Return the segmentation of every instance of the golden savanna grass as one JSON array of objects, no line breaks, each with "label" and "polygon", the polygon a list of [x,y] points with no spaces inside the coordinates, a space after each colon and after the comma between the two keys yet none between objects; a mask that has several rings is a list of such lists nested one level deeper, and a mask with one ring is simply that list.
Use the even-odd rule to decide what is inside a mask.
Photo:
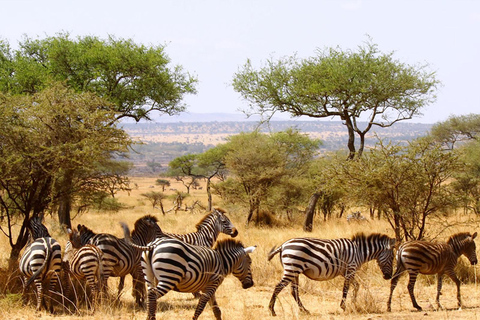
[{"label": "golden savanna grass", "polygon": [[[339,277],[329,281],[320,282],[309,280],[301,275],[300,286],[301,299],[311,315],[300,314],[297,305],[290,293],[290,286],[284,289],[277,298],[276,309],[278,319],[425,319],[476,319],[480,317],[480,299],[476,282],[463,284],[461,289],[464,306],[463,310],[456,310],[456,288],[448,278],[444,280],[441,302],[446,309],[437,311],[435,302],[436,280],[432,277],[420,276],[417,281],[415,293],[419,304],[424,308],[424,312],[414,312],[406,287],[408,277],[404,274],[394,294],[391,313],[386,313],[386,302],[388,297],[390,282],[383,279],[375,261],[362,266],[356,276],[361,285],[356,304],[352,303],[350,294],[347,301],[347,309],[344,313],[339,307],[344,278]],[[290,238],[303,236],[325,238],[350,237],[357,232],[378,232],[393,235],[386,222],[372,221],[348,224],[344,219],[335,219],[324,223],[318,216],[312,233],[302,232],[302,221],[280,222],[278,227],[245,226],[246,213],[244,209],[219,205],[227,210],[227,214],[239,230],[239,238],[246,246],[259,245],[252,255],[255,286],[243,291],[240,282],[230,275],[219,288],[216,295],[224,319],[243,320],[257,320],[271,318],[268,309],[268,304],[275,286],[281,277],[282,271],[278,256],[267,262],[267,254],[273,246],[277,246]],[[107,232],[123,237],[119,222],[124,221],[132,228],[135,221],[146,213],[158,216],[160,227],[165,231],[183,233],[194,231],[196,223],[203,217],[204,211],[168,213],[164,216],[139,194],[153,190],[160,191],[160,186],[154,186],[155,178],[132,178],[132,182],[138,186],[129,193],[120,193],[117,198],[129,207],[117,213],[91,212],[75,218],[72,225],[85,224],[96,232]],[[81,306],[80,314],[68,315],[57,308],[57,314],[53,316],[44,311],[36,312],[33,304],[22,307],[20,295],[0,296],[0,319],[145,319],[146,312],[135,308],[131,292],[131,277],[127,276],[126,287],[118,305],[108,300],[98,307],[94,315],[90,314]],[[191,319],[197,302],[191,294],[179,293],[173,291],[158,300],[157,319]],[[66,242],[66,237],[54,219],[47,217],[46,224],[52,234],[63,246]],[[440,237],[445,241],[453,232],[479,230],[479,220],[474,218],[468,227],[451,229]],[[6,237],[0,237],[2,269],[6,268],[6,260],[10,251]],[[205,190],[193,190],[185,202],[190,205],[198,199],[205,205]],[[208,304],[199,319],[215,319]],[[116,292],[118,278],[109,279],[110,292]],[[185,190],[180,184],[173,182],[171,188]],[[172,208],[172,202],[166,201],[165,209]],[[476,267],[468,266],[472,273]]]}]

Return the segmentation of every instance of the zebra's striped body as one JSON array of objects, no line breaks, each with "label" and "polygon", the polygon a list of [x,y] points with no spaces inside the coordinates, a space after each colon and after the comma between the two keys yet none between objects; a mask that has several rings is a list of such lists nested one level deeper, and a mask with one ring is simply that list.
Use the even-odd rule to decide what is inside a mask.
[{"label": "zebra's striped body", "polygon": [[269,304],[270,313],[275,316],[274,306],[277,296],[288,284],[292,283],[292,294],[298,305],[303,312],[308,313],[300,300],[298,291],[299,275],[303,274],[311,279],[320,281],[332,279],[340,275],[345,278],[342,300],[340,305],[345,311],[345,303],[350,283],[354,284],[354,300],[359,285],[354,278],[357,269],[364,263],[374,259],[378,262],[385,279],[389,279],[392,273],[393,251],[395,240],[386,235],[378,234],[365,235],[357,234],[351,239],[336,239],[330,240],[311,238],[296,238],[288,240],[276,249],[272,249],[268,256],[268,260],[280,252],[280,258],[284,271],[282,279],[276,286]]},{"label": "zebra's striped body", "polygon": [[[107,281],[109,277],[123,277],[129,274],[133,277],[133,294],[139,306],[143,306],[146,294],[145,289],[144,279],[141,268],[140,262],[141,252],[130,245],[124,239],[120,239],[113,235],[105,233],[96,234],[91,230],[83,225],[78,225],[78,229],[82,245],[90,244],[98,247],[103,252],[102,261],[104,273],[104,280],[102,288],[106,286]],[[123,282],[121,281],[118,288],[119,296],[123,288]]]},{"label": "zebra's striped body", "polygon": [[85,279],[92,292],[93,299],[92,300],[92,305],[94,306],[100,289],[100,285],[104,282],[102,258],[103,252],[96,246],[88,244],[79,249],[73,248],[72,242],[68,241],[65,247],[65,251],[63,259],[67,267],[68,272],[78,279]]},{"label": "zebra's striped body", "polygon": [[[207,302],[211,304],[217,320],[221,319],[221,313],[215,298],[215,292],[226,276],[231,273],[240,280],[245,290],[253,285],[251,270],[251,259],[248,254],[254,251],[255,247],[245,248],[240,242],[230,239],[219,241],[213,249],[206,247],[192,245],[174,238],[157,239],[147,246],[138,246],[132,243],[132,245],[144,251],[142,255],[142,266],[148,287],[148,320],[155,319],[156,305],[156,300],[171,290],[194,293],[199,292],[203,293],[197,305],[193,319],[197,319],[204,309]],[[125,238],[129,237],[129,231],[127,226],[123,223]]]},{"label": "zebra's striped body", "polygon": [[391,312],[391,301],[394,290],[402,273],[407,270],[409,277],[408,289],[413,306],[418,310],[423,310],[416,301],[414,294],[414,287],[418,274],[438,274],[438,280],[436,301],[439,308],[441,308],[439,297],[441,293],[442,283],[442,278],[444,274],[448,275],[455,283],[457,287],[457,294],[458,306],[461,307],[460,282],[455,273],[454,269],[457,263],[458,258],[463,254],[468,258],[472,265],[477,263],[476,248],[474,240],[477,235],[476,231],[472,236],[470,233],[459,233],[450,237],[447,243],[433,242],[416,240],[403,243],[399,248],[397,255],[397,267],[395,273],[392,278],[391,284],[390,295],[387,304],[387,310]]},{"label": "zebra's striped body", "polygon": [[229,235],[233,238],[238,235],[238,231],[226,215],[224,210],[216,208],[202,219],[196,226],[197,231],[185,234],[168,233],[164,233],[164,235],[172,238],[176,238],[190,244],[208,247],[212,247],[221,232],[222,233]]},{"label": "zebra's striped body", "polygon": [[[58,281],[58,277],[61,270],[61,246],[57,241],[49,236],[47,228],[41,223],[41,218],[36,217],[29,220],[29,227],[30,237],[35,240],[27,246],[21,257],[19,267],[20,272],[23,276],[25,281],[23,288],[23,292],[24,302],[27,287],[34,281],[37,292],[37,302],[36,307],[37,311],[41,309],[42,303],[47,310],[44,298],[44,284],[47,289],[49,294],[54,289]],[[53,307],[50,302],[50,311],[53,312]]]}]

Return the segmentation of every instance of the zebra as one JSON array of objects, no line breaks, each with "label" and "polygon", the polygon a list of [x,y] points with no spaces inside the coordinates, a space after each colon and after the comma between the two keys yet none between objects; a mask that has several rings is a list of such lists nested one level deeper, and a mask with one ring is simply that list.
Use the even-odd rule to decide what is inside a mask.
[{"label": "zebra", "polygon": [[59,243],[49,235],[48,230],[42,223],[42,216],[35,216],[29,220],[27,228],[29,233],[30,243],[26,248],[21,257],[19,265],[20,272],[24,278],[24,283],[22,293],[23,303],[26,303],[26,290],[32,282],[35,284],[37,293],[36,310],[39,311],[43,305],[45,309],[53,313],[53,305],[50,298],[50,305],[48,309],[44,299],[44,284],[47,289],[47,295],[50,296],[50,294],[56,287],[61,269],[61,247]]},{"label": "zebra", "polygon": [[473,235],[467,232],[463,232],[452,235],[447,242],[434,242],[418,240],[414,240],[403,243],[399,248],[397,255],[397,267],[391,281],[390,295],[387,304],[387,311],[391,312],[391,303],[393,292],[402,273],[407,270],[409,277],[409,282],[407,286],[413,306],[419,311],[423,310],[416,301],[414,294],[414,287],[418,274],[437,274],[437,292],[436,301],[438,308],[442,308],[439,299],[442,287],[442,278],[444,274],[448,275],[455,283],[457,287],[457,292],[458,308],[462,307],[460,291],[460,281],[457,277],[454,270],[458,259],[462,254],[466,256],[472,265],[477,264],[476,247],[474,240],[477,235],[477,231]]},{"label": "zebra", "polygon": [[[221,320],[221,312],[215,297],[215,292],[228,274],[232,274],[239,279],[244,289],[248,289],[254,284],[251,271],[251,265],[252,261],[249,255],[255,250],[255,246],[245,248],[242,243],[234,239],[229,239],[218,241],[213,249],[208,247],[192,245],[175,238],[158,238],[146,246],[140,246],[130,243],[143,251],[142,258],[142,266],[148,288],[148,320],[154,320],[156,311],[156,300],[172,290],[191,293],[202,292],[194,314],[193,319],[198,319],[208,301],[211,305],[216,319]],[[130,232],[127,225],[122,223],[126,240],[130,241]]]},{"label": "zebra", "polygon": [[363,263],[376,259],[385,279],[390,279],[392,273],[393,251],[396,240],[385,235],[376,233],[368,235],[359,232],[350,239],[343,238],[330,240],[311,238],[294,238],[287,241],[277,248],[273,247],[268,256],[269,262],[276,254],[280,253],[280,260],[284,270],[282,278],[275,288],[269,304],[269,309],[272,316],[276,316],[274,307],[277,295],[291,282],[292,288],[291,292],[301,311],[309,315],[309,313],[300,300],[298,289],[299,277],[302,273],[310,279],[320,281],[332,279],[340,275],[345,278],[341,303],[340,307],[344,310],[350,283],[354,284],[354,293],[353,297],[355,301],[358,288],[358,284],[354,277],[357,270]]},{"label": "zebra", "polygon": [[63,260],[66,272],[65,273],[71,274],[78,279],[86,279],[87,284],[90,288],[93,296],[92,303],[92,308],[94,310],[95,302],[99,294],[99,284],[104,283],[104,274],[102,261],[103,253],[98,247],[90,244],[87,244],[77,249],[78,245],[78,234],[76,230],[66,229],[70,240],[66,243]]},{"label": "zebra", "polygon": [[103,252],[102,261],[104,273],[104,280],[102,286],[104,290],[109,277],[120,277],[121,279],[118,288],[118,296],[119,298],[124,286],[124,277],[128,274],[132,275],[133,283],[133,294],[137,303],[140,307],[144,306],[146,293],[143,274],[140,263],[141,252],[130,245],[124,239],[120,239],[111,234],[105,233],[96,234],[90,229],[84,225],[78,224],[77,229],[80,235],[80,241],[81,245],[91,244],[96,246]]}]

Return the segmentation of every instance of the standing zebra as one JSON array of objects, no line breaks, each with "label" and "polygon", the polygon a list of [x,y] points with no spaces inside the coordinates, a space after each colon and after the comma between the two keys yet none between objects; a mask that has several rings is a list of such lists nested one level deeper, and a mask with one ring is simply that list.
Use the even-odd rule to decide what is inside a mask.
[{"label": "standing zebra", "polygon": [[[65,267],[65,274],[71,274],[78,279],[86,279],[87,284],[90,288],[93,296],[92,303],[92,309],[94,308],[96,300],[98,296],[100,287],[99,287],[103,282],[103,266],[102,262],[103,252],[96,246],[88,244],[77,249],[78,245],[78,233],[74,230],[66,229],[70,239],[66,244],[63,259]],[[69,296],[70,291],[69,289],[66,296]],[[70,285],[66,287],[70,289]]]},{"label": "standing zebra", "polygon": [[[90,229],[83,225],[78,225],[77,228],[79,232],[81,245],[91,244],[96,246],[103,252],[102,261],[104,273],[104,281],[101,288],[105,288],[107,281],[109,277],[123,277],[128,274],[132,275],[133,283],[133,292],[137,305],[143,307],[146,293],[144,281],[140,263],[141,252],[134,248],[123,239],[120,239],[111,234],[103,233],[96,234]],[[123,288],[124,282],[121,280],[118,288],[118,298]]]},{"label": "standing zebra", "polygon": [[406,242],[401,245],[397,253],[397,267],[391,281],[390,295],[387,304],[387,311],[391,312],[391,303],[393,292],[402,273],[407,270],[409,277],[409,282],[407,287],[410,295],[413,306],[419,311],[423,310],[416,301],[414,294],[414,288],[416,280],[418,274],[437,274],[437,292],[436,301],[439,308],[442,308],[439,299],[442,287],[442,278],[444,274],[448,275],[455,283],[457,287],[457,293],[458,307],[461,308],[460,281],[457,277],[454,270],[458,259],[462,254],[466,256],[472,265],[477,264],[476,247],[474,240],[477,235],[477,231],[472,235],[468,232],[453,234],[446,243],[415,240]]},{"label": "standing zebra", "polygon": [[357,270],[363,263],[376,259],[385,279],[390,279],[392,274],[393,252],[395,240],[383,234],[376,234],[366,235],[360,233],[353,236],[351,240],[345,238],[329,240],[310,238],[294,238],[287,241],[278,248],[272,248],[268,256],[268,260],[280,252],[280,258],[284,271],[281,281],[276,286],[269,304],[269,309],[273,317],[276,315],[274,308],[277,295],[290,283],[292,283],[292,294],[302,312],[309,313],[300,300],[298,289],[299,277],[302,273],[310,279],[320,281],[332,279],[340,275],[345,278],[342,300],[340,306],[344,310],[350,282],[354,285],[354,294],[353,299],[355,299],[358,288],[358,284],[354,278]]},{"label": "standing zebra", "polygon": [[[26,248],[20,259],[19,269],[24,278],[24,283],[22,295],[24,303],[26,302],[26,290],[31,283],[35,283],[37,294],[37,299],[36,310],[40,311],[42,304],[46,310],[47,308],[44,298],[44,284],[47,289],[47,295],[50,296],[51,291],[53,291],[58,281],[58,276],[61,270],[61,246],[55,239],[51,238],[46,227],[42,223],[42,217],[35,216],[29,220],[28,226],[27,226],[31,243]],[[50,304],[49,311],[53,313],[53,305],[50,298]]]},{"label": "standing zebra", "polygon": [[[215,297],[215,292],[228,274],[232,274],[239,279],[244,289],[254,286],[251,271],[251,260],[249,253],[254,251],[255,247],[246,248],[237,240],[229,239],[217,242],[213,249],[206,247],[192,245],[174,238],[158,238],[147,246],[132,245],[144,251],[142,255],[142,266],[148,287],[148,320],[154,320],[156,311],[156,300],[164,295],[172,289],[181,292],[203,292],[197,305],[193,318],[197,319],[205,308],[207,301],[211,304],[216,319],[221,320],[221,312]],[[129,241],[130,232],[127,225],[122,223],[126,239]]]}]

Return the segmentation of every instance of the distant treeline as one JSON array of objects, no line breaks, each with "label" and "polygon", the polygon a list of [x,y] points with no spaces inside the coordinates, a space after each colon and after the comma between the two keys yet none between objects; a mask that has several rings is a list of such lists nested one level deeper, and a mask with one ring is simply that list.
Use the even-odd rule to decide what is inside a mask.
[{"label": "distant treeline", "polygon": [[[231,121],[221,122],[213,121],[210,122],[143,123],[125,124],[122,126],[130,135],[147,137],[152,136],[170,136],[185,134],[217,134],[234,135],[243,132],[250,132],[258,128],[262,132],[275,132],[282,131],[293,127],[304,133],[329,133],[328,138],[322,140],[323,144],[319,153],[346,149],[347,133],[345,126],[339,121],[275,121],[259,126],[258,122],[249,121],[235,122]],[[157,174],[165,170],[172,159],[183,155],[193,153],[203,153],[214,145],[200,142],[191,143],[175,142],[150,142],[136,145],[129,156],[134,165],[131,175],[148,175]],[[398,123],[389,128],[376,128],[367,135],[366,147],[373,146],[377,141],[375,133],[381,138],[397,143],[405,142],[424,135],[430,130],[432,124],[410,123]]]}]

